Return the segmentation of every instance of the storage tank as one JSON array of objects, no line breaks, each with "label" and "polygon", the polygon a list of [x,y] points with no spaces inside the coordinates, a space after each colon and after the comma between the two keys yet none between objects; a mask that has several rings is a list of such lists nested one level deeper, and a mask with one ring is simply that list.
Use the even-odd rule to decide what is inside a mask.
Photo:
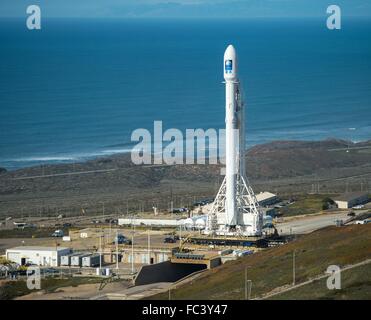
[{"label": "storage tank", "polygon": [[194,220],[191,218],[187,218],[186,220],[185,218],[184,225],[186,229],[192,229],[194,226]]},{"label": "storage tank", "polygon": [[201,217],[199,218],[195,221],[195,225],[196,229],[202,230],[203,229],[206,227],[206,217]]}]

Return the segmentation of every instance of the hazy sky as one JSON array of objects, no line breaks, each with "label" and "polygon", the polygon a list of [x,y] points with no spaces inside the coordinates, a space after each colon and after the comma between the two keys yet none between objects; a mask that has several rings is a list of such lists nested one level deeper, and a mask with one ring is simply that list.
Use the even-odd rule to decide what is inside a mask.
[{"label": "hazy sky", "polygon": [[326,7],[331,4],[336,4],[341,7],[343,16],[366,16],[371,17],[371,0],[366,0],[0,0],[0,17],[22,17],[26,15],[26,6],[33,4],[40,5],[43,17],[99,17],[112,18],[116,17],[155,18],[227,18],[238,17],[242,18],[261,17],[322,17],[326,15]]}]

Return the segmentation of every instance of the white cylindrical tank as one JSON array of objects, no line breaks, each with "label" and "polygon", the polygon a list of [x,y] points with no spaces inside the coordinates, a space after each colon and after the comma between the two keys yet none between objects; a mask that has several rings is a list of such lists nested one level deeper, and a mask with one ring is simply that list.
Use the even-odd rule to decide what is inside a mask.
[{"label": "white cylindrical tank", "polygon": [[187,218],[186,220],[185,218],[184,224],[185,228],[190,229],[192,229],[194,226],[194,220],[191,218]]},{"label": "white cylindrical tank", "polygon": [[198,219],[195,222],[195,227],[200,230],[205,228],[206,226],[206,219],[203,217]]}]

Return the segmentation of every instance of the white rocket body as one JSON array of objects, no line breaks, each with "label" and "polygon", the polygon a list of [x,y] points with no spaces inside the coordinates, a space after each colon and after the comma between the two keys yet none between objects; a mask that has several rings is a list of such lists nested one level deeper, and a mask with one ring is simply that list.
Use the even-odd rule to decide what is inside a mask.
[{"label": "white rocket body", "polygon": [[259,236],[262,232],[262,213],[259,207],[259,204],[251,187],[248,182],[245,171],[245,136],[244,119],[245,115],[244,106],[240,93],[240,85],[238,77],[238,66],[235,48],[230,44],[225,51],[223,64],[226,93],[226,115],[225,120],[226,124],[225,173],[225,177],[208,214],[207,226],[204,233],[228,236]]},{"label": "white rocket body", "polygon": [[229,45],[226,50],[224,56],[224,75],[226,91],[226,116],[225,120],[226,124],[226,201],[226,224],[230,226],[235,226],[237,223],[237,203],[236,199],[237,187],[237,177],[239,162],[239,144],[240,140],[239,133],[239,123],[236,97],[238,80],[237,77],[237,61],[235,48],[231,45]]}]

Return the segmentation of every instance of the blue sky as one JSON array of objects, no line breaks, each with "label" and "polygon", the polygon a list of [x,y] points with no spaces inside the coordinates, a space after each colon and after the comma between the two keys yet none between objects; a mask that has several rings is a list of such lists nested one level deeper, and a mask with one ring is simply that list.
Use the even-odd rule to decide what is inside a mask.
[{"label": "blue sky", "polygon": [[0,0],[0,17],[24,17],[27,5],[36,4],[40,5],[44,17],[72,17],[91,18],[95,17],[112,18],[182,18],[227,18],[282,17],[322,17],[326,15],[326,7],[331,4],[336,4],[341,7],[343,16],[371,16],[371,0],[366,0]]}]

